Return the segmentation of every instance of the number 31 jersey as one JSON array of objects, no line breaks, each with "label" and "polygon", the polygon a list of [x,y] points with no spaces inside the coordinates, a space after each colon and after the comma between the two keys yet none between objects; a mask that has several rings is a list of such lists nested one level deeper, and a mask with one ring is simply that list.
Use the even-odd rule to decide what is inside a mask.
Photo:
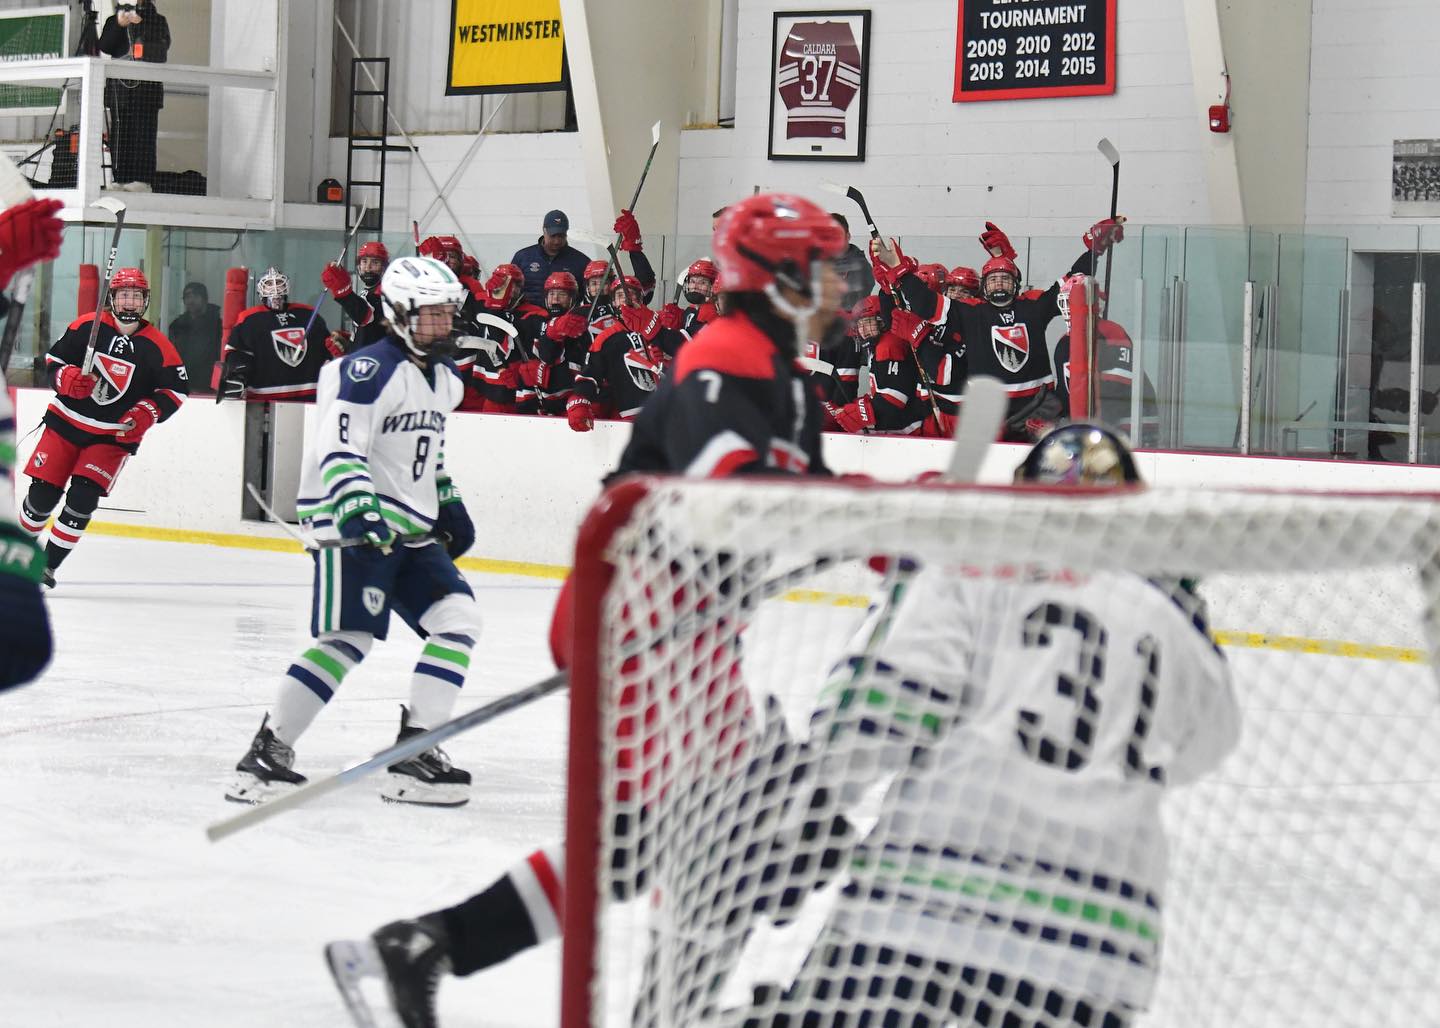
[{"label": "number 31 jersey", "polygon": [[398,534],[421,534],[432,528],[438,509],[437,480],[443,476],[443,447],[446,416],[460,404],[464,388],[459,372],[449,359],[435,359],[426,370],[418,366],[398,339],[389,337],[324,366],[319,377],[314,425],[307,442],[297,505],[299,515],[321,540],[338,536],[332,513],[353,496],[374,493],[389,527]]}]

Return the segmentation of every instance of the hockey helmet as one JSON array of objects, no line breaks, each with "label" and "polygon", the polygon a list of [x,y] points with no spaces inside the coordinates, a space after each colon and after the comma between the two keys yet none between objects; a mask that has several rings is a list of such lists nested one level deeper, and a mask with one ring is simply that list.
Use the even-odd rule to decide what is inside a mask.
[{"label": "hockey helmet", "polygon": [[[950,290],[962,290],[970,296],[979,296],[981,288],[979,274],[971,267],[959,266],[949,271],[945,282],[948,294]],[[951,299],[961,298],[952,295]]]},{"label": "hockey helmet", "polygon": [[550,273],[543,285],[545,306],[550,313],[557,314],[570,310],[575,304],[578,293],[578,287],[573,274],[564,271]]},{"label": "hockey helmet", "polygon": [[[775,193],[750,196],[726,208],[714,231],[713,243],[719,271],[715,289],[725,292],[762,292],[791,317],[812,314],[819,302],[822,270],[845,249],[845,232],[827,211],[810,201],[792,194]],[[777,286],[793,289],[811,301],[810,311],[785,309],[791,306],[780,299]]]},{"label": "hockey helmet", "polygon": [[[1019,268],[1011,258],[1001,256],[992,258],[982,267],[981,276],[984,299],[997,306],[1007,306],[1013,302],[1019,290],[1020,278]],[[1003,284],[1006,277],[1010,280],[1008,287]]]},{"label": "hockey helmet", "polygon": [[493,304],[508,309],[518,304],[523,296],[523,274],[518,266],[512,263],[497,265],[485,285],[485,290]]},{"label": "hockey helmet", "polygon": [[372,240],[363,243],[357,252],[357,259],[372,258],[378,259],[383,263],[388,263],[389,259],[388,249],[382,241]]},{"label": "hockey helmet", "polygon": [[457,309],[468,293],[453,271],[442,261],[424,257],[401,257],[389,265],[381,282],[382,305],[392,330],[412,352],[420,356],[426,356],[439,340],[448,338],[450,325],[442,333],[421,339],[416,337],[421,312],[428,307],[449,305]]},{"label": "hockey helmet", "polygon": [[943,291],[947,274],[946,270],[942,264],[936,263],[921,264],[914,274],[931,290],[938,293]]},{"label": "hockey helmet", "polygon": [[[127,325],[134,325],[141,320],[148,309],[150,291],[147,278],[141,269],[132,267],[118,269],[111,275],[106,305],[117,322]],[[138,291],[140,296],[137,304],[133,291],[122,300],[118,295],[121,290]]]},{"label": "hockey helmet", "polygon": [[1036,443],[1016,470],[1014,478],[1017,483],[1031,483],[1054,486],[1094,486],[1105,487],[1137,483],[1141,481],[1130,446],[1114,431],[1093,423],[1075,422],[1052,430]]},{"label": "hockey helmet", "polygon": [[[883,309],[881,298],[877,295],[868,295],[852,311],[857,336],[864,342],[873,342],[878,339],[889,329],[890,319],[887,312]],[[873,325],[864,324],[871,319],[875,320]]]},{"label": "hockey helmet", "polygon": [[481,273],[481,266],[477,258],[468,254],[462,254],[460,273],[473,279],[478,279]]},{"label": "hockey helmet", "polygon": [[429,237],[422,241],[418,249],[418,255],[438,260],[450,267],[452,271],[458,272],[462,264],[464,253],[458,239],[452,235],[438,235]]},{"label": "hockey helmet", "polygon": [[688,268],[682,281],[683,294],[688,303],[699,305],[710,299],[714,291],[714,285],[719,273],[714,262],[706,258],[700,258],[693,262]]},{"label": "hockey helmet", "polygon": [[378,283],[389,260],[388,248],[379,240],[371,240],[362,244],[357,252],[356,268],[361,280],[367,288],[372,288]]},{"label": "hockey helmet", "polygon": [[259,278],[256,285],[257,294],[265,306],[272,310],[283,310],[288,303],[290,285],[288,277],[272,265]]},{"label": "hockey helmet", "polygon": [[624,287],[623,297],[617,294],[617,302],[622,301],[629,306],[637,306],[643,304],[644,289],[637,277],[627,275],[622,278]]}]

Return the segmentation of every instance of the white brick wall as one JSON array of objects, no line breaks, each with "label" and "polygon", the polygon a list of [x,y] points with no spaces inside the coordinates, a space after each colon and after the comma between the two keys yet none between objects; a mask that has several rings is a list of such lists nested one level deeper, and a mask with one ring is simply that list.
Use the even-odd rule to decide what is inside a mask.
[{"label": "white brick wall", "polygon": [[1143,0],[1121,4],[1118,43],[1119,92],[1107,97],[958,104],[952,103],[957,5],[953,0],[892,0],[872,6],[867,155],[865,163],[773,162],[766,160],[772,14],[776,9],[835,8],[815,0],[741,0],[736,128],[687,132],[682,141],[679,230],[685,234],[708,232],[710,212],[759,186],[797,190],[829,204],[836,199],[818,191],[819,181],[844,179],[863,188],[883,231],[899,235],[972,235],[991,217],[1015,235],[1068,236],[1079,232],[1108,211],[1109,171],[1094,146],[1105,135],[1124,153],[1123,209],[1135,222],[1194,224],[1208,221],[1209,205],[1199,144],[1205,130],[1195,110],[1182,0]]}]

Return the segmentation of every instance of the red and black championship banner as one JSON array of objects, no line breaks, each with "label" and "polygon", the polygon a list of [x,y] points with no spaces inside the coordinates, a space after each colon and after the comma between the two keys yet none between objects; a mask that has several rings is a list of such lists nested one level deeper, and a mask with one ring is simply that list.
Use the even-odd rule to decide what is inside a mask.
[{"label": "red and black championship banner", "polygon": [[1117,0],[959,0],[954,101],[963,102],[1114,94],[1116,87]]}]

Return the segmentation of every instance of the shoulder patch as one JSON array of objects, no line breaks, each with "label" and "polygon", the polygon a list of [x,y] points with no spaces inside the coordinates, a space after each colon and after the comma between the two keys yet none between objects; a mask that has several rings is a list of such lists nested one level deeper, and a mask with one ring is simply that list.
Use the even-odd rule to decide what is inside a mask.
[{"label": "shoulder patch", "polygon": [[375,402],[404,357],[396,348],[382,341],[364,348],[339,360],[339,398],[352,403],[367,404]]},{"label": "shoulder patch", "polygon": [[380,362],[373,357],[361,355],[347,362],[345,373],[350,380],[357,383],[365,382],[373,378],[380,371]]}]

